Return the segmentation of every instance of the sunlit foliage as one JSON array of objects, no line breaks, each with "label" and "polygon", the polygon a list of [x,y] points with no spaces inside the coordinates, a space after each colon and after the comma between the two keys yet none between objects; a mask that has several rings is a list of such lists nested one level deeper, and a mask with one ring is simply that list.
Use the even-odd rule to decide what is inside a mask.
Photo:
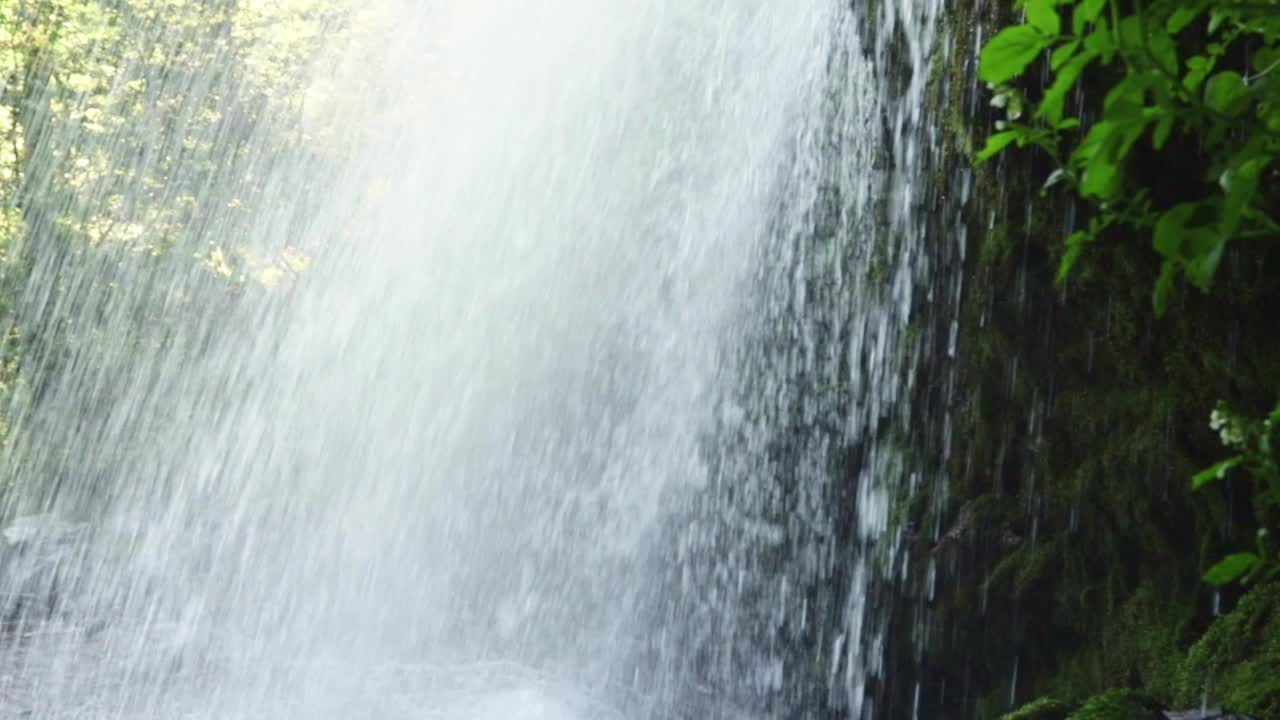
[{"label": "sunlit foliage", "polygon": [[[248,215],[269,191],[261,161],[264,142],[276,154],[291,147],[304,154],[296,120],[305,90],[305,79],[325,25],[337,21],[314,0],[269,3],[199,2],[192,0],[20,0],[0,6],[0,66],[5,79],[0,125],[5,141],[0,157],[0,181],[9,203],[0,226],[7,248],[21,242],[24,234],[58,238],[58,242],[121,246],[137,253],[162,253],[180,244],[222,276],[230,259],[246,254],[239,237],[217,239],[214,247],[191,247],[190,242],[210,242],[200,231],[214,211],[222,218]],[[211,261],[215,248],[227,259],[223,264]]]}]

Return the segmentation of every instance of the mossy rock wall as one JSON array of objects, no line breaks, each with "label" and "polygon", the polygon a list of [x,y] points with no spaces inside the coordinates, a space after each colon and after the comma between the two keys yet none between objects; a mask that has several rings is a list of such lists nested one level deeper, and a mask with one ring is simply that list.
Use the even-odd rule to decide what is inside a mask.
[{"label": "mossy rock wall", "polygon": [[[916,656],[899,669],[916,674],[942,717],[995,717],[1045,694],[1073,705],[1115,687],[1138,687],[1164,706],[1200,704],[1187,673],[1221,676],[1220,702],[1258,717],[1280,717],[1263,682],[1266,672],[1278,676],[1266,643],[1225,649],[1225,631],[1213,631],[1236,611],[1214,622],[1214,607],[1234,608],[1242,591],[1227,588],[1219,596],[1199,576],[1224,553],[1251,548],[1256,520],[1245,481],[1238,479],[1193,493],[1190,475],[1228,454],[1207,424],[1217,400],[1260,415],[1276,403],[1280,386],[1280,255],[1259,247],[1228,249],[1213,295],[1179,287],[1164,318],[1154,315],[1150,294],[1160,261],[1145,238],[1115,238],[1085,253],[1067,285],[1053,282],[1066,237],[1083,210],[1039,191],[1052,166],[1029,149],[977,167],[965,211],[970,251],[965,258],[956,359],[943,392],[917,398],[922,426],[948,424],[950,440],[928,435],[918,442],[949,482],[904,501],[912,526],[929,529],[915,538],[911,565],[920,570],[910,583],[924,583],[931,568],[935,593],[903,591],[912,614],[927,631],[914,633]],[[1011,17],[1011,3],[967,3],[949,15],[952,52],[935,71],[934,121],[946,128],[947,156],[967,165],[995,121],[975,80],[976,42]]]},{"label": "mossy rock wall", "polygon": [[1173,697],[1179,706],[1195,707],[1209,699],[1221,706],[1259,719],[1280,718],[1280,581],[1257,588],[1245,595],[1231,612],[1217,619],[1209,629],[1191,648],[1177,675],[1178,681]]}]

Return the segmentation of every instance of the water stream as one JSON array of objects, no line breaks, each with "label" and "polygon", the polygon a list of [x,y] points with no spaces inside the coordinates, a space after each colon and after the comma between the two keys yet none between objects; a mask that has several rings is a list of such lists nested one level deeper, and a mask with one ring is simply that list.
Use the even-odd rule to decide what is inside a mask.
[{"label": "water stream", "polygon": [[[175,68],[129,59],[116,70],[120,88],[142,79],[144,110],[102,134],[47,118],[31,149],[162,178],[156,183],[97,184],[55,197],[52,178],[27,179],[30,270],[12,324],[33,339],[7,452],[8,518],[24,518],[38,539],[5,571],[7,633],[0,648],[0,715],[47,720],[78,718],[687,718],[884,717],[871,698],[883,675],[884,615],[868,601],[876,578],[898,572],[888,506],[913,481],[902,447],[914,363],[904,343],[929,265],[920,207],[932,139],[921,114],[940,10],[934,2],[853,8],[835,0],[369,2],[337,7],[332,26],[321,35],[294,103],[234,112],[264,79],[227,80],[226,65],[274,37],[204,34],[137,18],[124,32],[195,61]],[[77,245],[54,216],[137,227],[137,237]],[[172,226],[137,210],[158,197],[191,205]],[[113,13],[146,3],[102,1]],[[140,243],[165,232],[163,249]],[[222,120],[198,124],[211,106]]]}]

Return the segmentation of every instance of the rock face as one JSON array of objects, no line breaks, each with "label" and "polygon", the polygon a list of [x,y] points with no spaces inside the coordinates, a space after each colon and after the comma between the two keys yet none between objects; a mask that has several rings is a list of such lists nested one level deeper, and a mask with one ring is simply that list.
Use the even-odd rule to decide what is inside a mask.
[{"label": "rock face", "polygon": [[1206,709],[1201,709],[1177,711],[1167,711],[1163,713],[1166,720],[1252,720],[1252,718],[1237,714],[1228,712],[1224,712],[1221,708],[1210,708]]},{"label": "rock face", "polygon": [[64,584],[62,577],[85,543],[89,530],[88,524],[68,522],[52,515],[37,515],[18,518],[2,532],[4,543],[0,555],[0,623],[11,629],[28,618],[52,615],[58,604],[60,586]]}]

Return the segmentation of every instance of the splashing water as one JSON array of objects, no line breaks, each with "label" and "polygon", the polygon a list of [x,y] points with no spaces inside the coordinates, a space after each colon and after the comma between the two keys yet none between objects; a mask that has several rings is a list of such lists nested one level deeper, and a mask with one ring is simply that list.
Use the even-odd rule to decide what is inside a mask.
[{"label": "splashing water", "polygon": [[[133,120],[98,133],[41,116],[30,158],[81,157],[158,183],[89,183],[63,198],[47,176],[26,179],[30,272],[14,323],[32,342],[7,460],[10,517],[49,514],[11,539],[0,714],[41,718],[685,718],[802,716],[831,705],[859,718],[885,638],[865,604],[878,553],[893,550],[887,507],[907,468],[885,436],[900,424],[910,364],[900,350],[918,281],[928,273],[912,205],[924,150],[920,112],[937,8],[882,8],[867,16],[833,0],[644,2],[490,0],[322,7],[304,68],[305,91],[284,101],[253,63],[268,63],[287,27],[253,35],[254,4],[237,7],[227,32],[182,37],[139,12],[125,34],[191,62],[179,69],[123,55],[116,85],[143,98]],[[890,72],[890,40],[906,38],[908,79]],[[174,220],[142,212],[156,197],[190,211]],[[70,241],[54,215],[99,234],[92,244]],[[232,61],[249,68],[239,80],[226,79]]]}]

